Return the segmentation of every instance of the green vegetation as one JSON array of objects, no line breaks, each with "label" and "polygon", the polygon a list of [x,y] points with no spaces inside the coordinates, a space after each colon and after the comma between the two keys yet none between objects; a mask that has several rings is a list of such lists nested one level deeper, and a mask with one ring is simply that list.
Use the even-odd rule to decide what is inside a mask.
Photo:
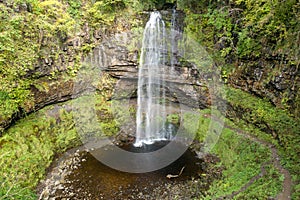
[{"label": "green vegetation", "polygon": [[[0,162],[2,167],[0,174],[2,184],[1,193],[3,197],[14,199],[35,199],[34,188],[40,179],[44,176],[45,170],[50,164],[53,158],[57,153],[62,152],[69,148],[81,144],[77,132],[78,122],[74,118],[78,117],[78,111],[75,116],[72,111],[67,111],[68,106],[76,104],[76,102],[91,102],[91,97],[85,96],[64,105],[58,113],[57,107],[50,106],[19,121],[16,125],[9,129],[5,135],[1,138],[1,157]],[[270,153],[266,147],[237,135],[233,129],[225,128],[220,137],[212,152],[220,158],[220,163],[216,166],[210,167],[220,167],[224,168],[222,179],[215,181],[205,196],[206,199],[229,195],[232,191],[237,191],[249,181],[253,177],[259,174],[263,163],[266,170],[266,175],[259,179],[244,192],[240,193],[238,197],[245,198],[256,198],[274,196],[279,192],[281,188],[282,178],[271,164],[267,163],[270,159]],[[121,104],[118,108],[110,105],[119,105],[119,103],[111,102],[106,102],[105,98],[95,95],[95,111],[98,117],[98,124],[101,129],[101,135],[113,135],[118,132],[120,124],[125,123],[129,116],[133,114],[133,109],[127,110],[123,116],[124,107]],[[184,116],[185,124],[185,128],[195,130],[195,124],[196,122],[197,137],[202,142],[207,135],[211,120],[209,116],[211,110],[204,110],[197,114],[187,114]],[[171,121],[178,119],[178,115],[174,114],[169,117]],[[226,119],[226,123],[234,127],[235,125]],[[253,128],[259,134],[265,134],[254,128]],[[85,130],[89,128],[86,122]],[[90,116],[91,111],[87,110]],[[197,119],[193,119],[196,115]]]},{"label": "green vegetation", "polygon": [[[240,117],[249,123],[253,124],[261,130],[268,132],[278,139],[281,145],[286,148],[292,147],[294,149],[292,151],[300,152],[299,147],[295,144],[299,143],[299,131],[300,129],[299,124],[299,120],[289,116],[287,112],[281,109],[275,107],[267,101],[256,97],[252,95],[237,89],[230,88],[226,88],[227,98],[229,103],[233,109],[239,111],[241,114],[241,116],[232,116],[234,120],[239,120],[235,117]],[[291,142],[294,144],[292,146]]]},{"label": "green vegetation", "polygon": [[[221,76],[225,83],[228,81],[228,77],[232,77],[234,83],[236,78],[247,74],[247,77],[251,77],[253,72],[253,68],[263,68],[265,75],[257,83],[260,88],[266,88],[272,79],[290,69],[298,69],[300,62],[299,58],[300,52],[299,41],[300,24],[298,19],[300,15],[299,9],[300,5],[298,1],[294,0],[283,1],[275,0],[258,1],[252,0],[216,1],[199,1],[190,0],[186,1],[178,1],[178,7],[186,12],[186,16],[185,20],[186,26],[184,32],[191,38],[192,38],[204,47],[212,57],[222,73]],[[299,86],[292,80],[287,80],[287,84],[291,87],[279,93],[280,102],[275,104],[286,109],[297,117],[299,117]],[[296,84],[294,91],[290,88]],[[268,59],[276,59],[269,63]],[[270,97],[270,95],[264,95]]]},{"label": "green vegetation", "polygon": [[[81,64],[82,57],[92,50],[101,39],[94,38],[96,33],[102,36],[128,30],[140,30],[142,11],[157,8],[162,8],[165,3],[172,3],[172,0],[97,0],[93,1],[81,0],[14,0],[8,0],[0,3],[0,122],[9,120],[18,113],[25,114],[34,110],[35,106],[31,87],[47,91],[50,87],[41,84],[40,78],[56,81],[57,80],[74,78],[80,69],[85,68]],[[255,67],[259,66],[265,69],[268,74],[259,84],[264,88],[265,84],[283,71],[295,68],[297,73],[300,62],[300,20],[300,3],[296,0],[235,0],[231,1],[177,0],[178,8],[185,11],[185,34],[203,47],[193,51],[201,54],[207,51],[221,71],[221,77],[226,85],[230,77],[234,79],[236,74],[246,72],[249,63]],[[54,116],[50,115],[49,108],[30,114],[3,133],[0,139],[0,199],[36,199],[35,186],[44,177],[46,169],[56,155],[81,143],[75,125],[82,125],[87,134],[96,134],[96,136],[112,136],[120,131],[120,126],[129,122],[135,114],[134,107],[124,108],[122,102],[114,101],[108,102],[114,82],[111,77],[104,76],[98,83],[93,83],[99,95],[94,95],[95,110],[86,109],[78,114],[63,108]],[[300,151],[300,124],[298,119],[300,110],[299,76],[293,80],[288,80],[288,89],[278,93],[282,98],[276,107],[270,103],[270,99],[259,98],[246,92],[228,87],[225,88],[229,110],[226,114],[232,121],[226,120],[226,124],[241,129],[249,134],[275,145],[281,156],[283,166],[289,170],[294,181],[293,192],[293,199],[300,199],[299,155]],[[281,189],[282,177],[270,162],[269,148],[238,135],[233,129],[225,128],[212,151],[222,161],[216,167],[223,167],[223,178],[214,182],[203,199],[210,199],[225,196],[239,190],[253,177],[258,175],[264,166],[266,175],[258,179],[243,192],[237,195],[235,199],[265,199],[275,196]],[[209,141],[208,132],[214,128],[218,128],[218,124],[211,124],[210,110],[202,110],[199,115],[186,114],[181,120],[177,114],[168,115],[168,121],[177,125],[183,119],[183,127],[188,131],[196,131],[196,137],[200,142]],[[86,105],[91,97],[85,96],[66,104]],[[200,65],[210,72],[212,60],[202,60]],[[265,64],[267,59],[276,57],[278,63]],[[98,132],[94,130],[95,126],[89,122],[93,119],[100,128]],[[42,65],[44,69],[38,72],[34,70]],[[63,63],[61,57],[72,61]],[[198,56],[192,54],[190,62]],[[90,119],[92,111],[96,118]],[[53,64],[45,63],[45,59]],[[82,117],[80,121],[76,121],[78,117]]]},{"label": "green vegetation", "polygon": [[115,16],[118,11],[124,9],[125,7],[125,5],[123,1],[122,0],[118,0],[116,1],[99,1],[94,3],[87,11],[87,17],[93,25],[98,26],[103,24],[106,25],[111,25],[114,20],[115,20]]},{"label": "green vegetation", "polygon": [[[273,165],[271,162],[271,153],[267,146],[248,139],[243,136],[238,134],[236,129],[244,130],[245,121],[241,120],[238,125],[226,118],[224,128],[211,152],[221,159],[217,165],[212,165],[209,167],[223,169],[222,176],[220,179],[214,181],[210,187],[199,199],[216,199],[230,195],[234,192],[240,191],[253,177],[258,177],[248,188],[234,197],[234,199],[266,199],[270,197],[275,197],[282,189],[282,185],[283,177]],[[211,123],[215,123],[210,114],[211,110],[210,109],[198,111],[199,122],[191,121],[187,120],[183,125],[187,131],[191,131],[190,128],[198,124],[197,133],[197,140],[203,143],[208,135]],[[250,126],[244,133],[250,135],[255,131],[258,137],[266,135],[258,129]],[[194,114],[186,114],[183,119],[191,119]],[[265,171],[265,175],[261,177],[257,176],[262,172],[262,167]],[[191,190],[197,190],[197,184],[192,186]],[[277,142],[273,139],[269,138],[270,141]]]},{"label": "green vegetation", "polygon": [[[254,68],[261,67],[265,74],[260,80],[255,82],[256,86],[262,90],[266,90],[270,81],[274,80],[274,77],[284,73],[285,70],[294,69],[298,69],[300,62],[299,57],[300,53],[299,49],[299,38],[300,24],[298,19],[300,15],[299,2],[294,0],[282,1],[263,1],[245,0],[225,1],[221,2],[217,1],[199,1],[190,0],[186,1],[178,1],[178,7],[184,10],[187,15],[185,20],[186,24],[185,33],[203,45],[219,67],[221,71],[221,77],[224,83],[228,83],[229,77],[232,80],[230,84],[234,84],[244,80],[238,80],[246,77],[251,79]],[[276,103],[276,107],[270,103],[270,99],[272,99],[274,94],[267,95],[262,92],[262,98],[250,94],[237,89],[226,87],[226,98],[232,110],[228,110],[226,114],[235,122],[235,126],[240,126],[245,130],[254,135],[275,145],[279,149],[284,167],[288,169],[292,175],[295,183],[293,191],[293,198],[298,199],[300,194],[299,189],[300,178],[299,175],[299,152],[300,133],[299,120],[299,84],[291,80],[287,80],[288,89],[284,91],[279,91],[276,96],[280,101]],[[200,140],[206,137],[204,132],[199,132]],[[270,62],[265,60],[273,58],[279,59]],[[207,123],[205,118],[201,123]],[[249,200],[254,197],[248,196]],[[250,90],[245,87],[241,89]],[[242,196],[238,198],[247,198]]]},{"label": "green vegetation", "polygon": [[[92,96],[84,96],[65,104],[47,107],[20,120],[3,135],[0,139],[0,162],[1,166],[0,173],[0,199],[36,199],[35,192],[35,188],[39,181],[44,177],[46,168],[50,165],[55,155],[62,153],[68,149],[81,144],[83,135],[78,135],[78,130],[82,128],[93,131],[97,131],[94,127],[89,126],[93,123],[82,123],[85,120],[81,118],[79,122],[76,118],[83,112],[78,112],[70,111],[71,108],[76,110],[78,102],[89,102],[90,108]],[[124,108],[111,106],[111,102],[107,102],[103,96],[96,95],[94,99],[95,107],[85,113],[90,117],[94,115],[90,112],[94,112],[97,116],[97,127],[100,127],[99,131],[95,136],[99,137],[115,135],[119,130],[120,123],[125,123],[124,115],[120,115]],[[131,109],[124,113],[130,114]],[[117,105],[115,102],[113,105]]]},{"label": "green vegetation", "polygon": [[264,1],[246,0],[236,0],[229,3],[214,1],[196,1],[190,0],[188,1],[178,1],[179,8],[185,10],[187,14],[186,22],[187,24],[187,33],[193,35],[195,39],[212,51],[215,48],[214,45],[219,42],[226,42],[220,52],[222,57],[226,57],[229,53],[238,55],[240,58],[244,57],[259,56],[264,52],[262,47],[267,45],[274,44],[270,46],[271,50],[282,51],[293,53],[289,57],[294,57],[299,54],[298,48],[291,39],[297,39],[295,33],[300,30],[300,24],[298,19],[299,15],[299,3],[295,0],[288,0],[286,3],[278,0],[273,1],[269,0]]},{"label": "green vegetation", "polygon": [[[58,1],[45,1],[41,2],[34,0],[29,0],[25,1],[8,1],[7,5],[0,3],[0,16],[1,20],[0,37],[0,90],[5,98],[0,98],[0,116],[4,119],[10,118],[11,115],[21,110],[27,111],[33,109],[33,100],[30,91],[30,85],[34,83],[33,77],[29,78],[25,78],[38,64],[38,58],[57,58],[60,52],[56,49],[60,47],[58,41],[64,41],[75,33],[76,24],[75,20],[69,14],[65,12],[66,6]],[[49,41],[46,47],[43,41]],[[50,53],[51,48],[56,53]],[[19,9],[19,12],[14,11]]]},{"label": "green vegetation", "polygon": [[275,197],[281,190],[282,179],[278,171],[270,164],[265,164],[266,162],[270,160],[270,153],[267,148],[259,144],[244,138],[243,136],[237,136],[235,132],[226,128],[225,127],[218,142],[212,152],[216,154],[221,159],[221,163],[225,168],[222,179],[214,182],[211,186],[206,199],[211,199],[211,197],[219,197],[229,195],[233,192],[238,191],[254,177],[261,173],[261,168],[263,164],[267,171],[265,176],[259,179],[245,191],[240,193],[239,195],[234,198],[239,199],[266,199],[269,197]]},{"label": "green vegetation", "polygon": [[174,114],[169,114],[167,117],[167,122],[177,125],[180,123],[180,115],[176,113],[172,113]]},{"label": "green vegetation", "polygon": [[287,112],[272,105],[267,101],[256,97],[240,90],[226,87],[227,99],[230,105],[235,112],[240,114],[238,116],[229,114],[231,118],[235,123],[237,127],[238,123],[243,129],[247,130],[257,137],[274,144],[279,149],[282,159],[282,163],[290,172],[296,185],[294,187],[294,195],[299,195],[299,188],[298,190],[300,180],[299,173],[299,158],[300,148],[299,144],[300,140],[299,128],[299,120],[289,116]]},{"label": "green vegetation", "polygon": [[[253,177],[258,175],[261,171],[262,165],[266,171],[266,175],[258,179],[247,189],[235,197],[237,199],[264,199],[271,196],[275,197],[282,188],[283,175],[278,172],[270,162],[271,154],[267,147],[237,134],[237,130],[242,130],[246,134],[257,138],[261,140],[274,145],[279,151],[281,157],[282,165],[291,173],[294,183],[292,191],[293,200],[299,198],[299,156],[300,149],[298,145],[300,141],[299,128],[299,122],[290,116],[284,111],[273,106],[268,102],[258,98],[240,90],[230,88],[226,88],[227,98],[232,110],[228,110],[230,119],[225,118],[225,126],[216,144],[213,148],[211,152],[217,155],[221,160],[219,165],[211,167],[223,166],[225,168],[222,179],[215,181],[208,192],[202,199],[208,199],[226,196],[233,192],[238,191]],[[196,138],[201,142],[206,142],[211,132],[211,124],[217,122],[213,122],[211,116],[211,110],[201,110],[198,115],[200,121],[195,121],[194,114],[185,114],[183,126],[188,131],[195,131],[195,127],[198,127]],[[278,138],[271,134],[278,134]],[[268,135],[267,130],[271,130]]]},{"label": "green vegetation", "polygon": [[19,121],[16,125],[9,129],[5,135],[0,138],[0,142],[1,146],[0,151],[0,162],[1,166],[0,173],[0,184],[1,182],[0,193],[1,199],[36,199],[34,189],[40,179],[44,177],[45,171],[52,161],[53,158],[56,153],[62,152],[71,147],[80,143],[77,136],[71,114],[61,109],[58,119],[47,115],[46,110],[42,110]]},{"label": "green vegetation", "polygon": [[[95,46],[97,41],[94,37],[94,33],[99,30],[104,33],[108,31],[123,31],[131,21],[133,25],[137,23],[134,16],[144,8],[139,2],[131,0],[104,0],[93,2],[82,0],[69,0],[65,1],[51,0],[43,1],[35,0],[17,1],[7,1],[4,3],[0,3],[0,88],[0,121],[4,121],[9,119],[15,114],[19,112],[28,112],[34,109],[34,103],[30,87],[37,84],[35,80],[41,76],[46,76],[50,79],[56,79],[61,75],[69,77],[75,76],[81,64],[81,59],[82,55],[90,51]],[[48,71],[45,73],[32,71],[37,67],[42,67],[43,63],[45,59],[53,65],[43,66],[43,71]],[[63,49],[74,41],[79,41],[78,46],[74,46],[70,47],[73,53],[67,52]],[[64,63],[60,60],[62,56],[67,61],[71,55],[73,61],[69,63]],[[77,36],[82,33],[86,35],[82,38]]]}]

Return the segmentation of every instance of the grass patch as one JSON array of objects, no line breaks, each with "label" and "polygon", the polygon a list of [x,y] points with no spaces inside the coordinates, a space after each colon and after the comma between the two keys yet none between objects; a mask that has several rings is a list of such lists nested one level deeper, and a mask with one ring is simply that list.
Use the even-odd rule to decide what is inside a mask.
[{"label": "grass patch", "polygon": [[282,187],[280,183],[282,182],[284,177],[275,169],[273,165],[268,165],[266,166],[265,167],[266,171],[266,175],[254,182],[249,188],[245,190],[245,192],[239,194],[233,199],[267,199],[270,197],[276,197],[279,192],[282,191]]},{"label": "grass patch", "polygon": [[[271,153],[268,147],[237,134],[235,129],[239,129],[253,135],[261,136],[261,139],[276,143],[276,141],[254,126],[250,125],[246,127],[247,123],[245,121],[241,120],[236,124],[228,119],[225,119],[225,123],[227,128],[223,128],[219,138],[210,153],[214,154],[221,159],[217,165],[211,165],[210,168],[219,168],[221,165],[223,169],[222,178],[214,181],[208,191],[203,195],[200,199],[215,199],[228,196],[234,192],[238,191],[249,182],[252,178],[257,176],[262,172],[261,169],[263,165],[266,172],[266,174],[255,181],[244,191],[235,196],[234,199],[266,199],[270,197],[275,197],[282,189],[282,185],[283,177],[273,165],[270,161],[271,159]],[[207,141],[207,138],[210,133],[210,129],[214,128],[213,124],[217,124],[217,122],[212,122],[213,118],[209,115],[212,111],[209,109],[199,111],[198,122],[195,121],[192,114],[186,114],[184,117],[185,121],[184,126],[187,131],[194,130],[192,127],[198,125],[196,139],[201,142]],[[192,188],[192,190],[196,190],[198,188]],[[197,187],[196,183],[193,187]]]},{"label": "grass patch", "polygon": [[[80,101],[85,101],[87,97],[82,97],[75,100],[62,104],[47,107],[20,120],[13,126],[6,131],[0,139],[0,199],[37,199],[35,188],[40,180],[44,178],[47,167],[49,167],[55,155],[63,152],[70,148],[77,146],[81,144],[81,138],[78,134],[78,126],[76,118],[78,115],[74,110],[70,110],[72,103]],[[107,135],[112,135],[116,133],[118,129],[118,120],[114,120],[111,116],[112,111],[109,103],[97,96],[95,103],[95,112],[104,113],[104,115],[98,115],[98,126],[102,128],[106,125],[111,128],[101,132]]]},{"label": "grass patch", "polygon": [[300,161],[299,157],[300,153],[300,120],[289,115],[287,111],[275,107],[270,103],[264,99],[260,99],[248,93],[241,90],[227,87],[226,92],[227,100],[232,108],[239,116],[230,114],[231,119],[235,122],[234,124],[254,135],[259,138],[269,142],[275,145],[279,151],[282,163],[285,168],[289,170],[295,183],[293,187],[293,198],[297,199],[300,198],[300,178],[299,174],[300,168]]},{"label": "grass patch", "polygon": [[55,119],[51,117],[47,117],[44,109],[41,112],[35,113],[21,120],[7,131],[0,139],[1,148],[0,149],[0,166],[1,164],[0,175],[1,182],[0,193],[1,199],[36,199],[34,189],[38,182],[45,175],[45,170],[50,164],[55,154],[80,143],[78,139],[70,113],[62,111],[59,117],[61,120],[58,124]]},{"label": "grass patch", "polygon": [[[210,188],[208,192],[209,195],[205,198],[208,199],[222,197],[230,194],[239,190],[250,181],[252,177],[257,176],[261,171],[261,167],[265,162],[270,160],[270,151],[265,147],[258,143],[251,141],[250,140],[238,135],[233,131],[229,129],[225,128],[222,133],[220,138],[218,142],[213,149],[212,153],[216,154],[220,159],[221,163],[225,168],[223,172],[223,178],[214,182]],[[282,182],[279,179],[277,180],[272,179],[277,187],[271,189],[267,184],[263,187],[260,185],[256,185],[257,187],[252,187],[241,193],[241,195],[246,195],[246,196],[250,193],[256,194],[256,198],[260,198],[263,196],[267,196],[270,194],[274,194],[274,196],[280,191]],[[259,189],[260,193],[255,193]],[[265,175],[268,177],[269,173]],[[264,179],[264,177],[260,179]],[[251,199],[255,199],[254,197]]]}]

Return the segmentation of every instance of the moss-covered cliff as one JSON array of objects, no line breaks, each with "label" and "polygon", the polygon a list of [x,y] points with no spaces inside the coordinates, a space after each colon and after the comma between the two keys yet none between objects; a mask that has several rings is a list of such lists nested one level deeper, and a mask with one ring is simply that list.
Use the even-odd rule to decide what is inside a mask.
[{"label": "moss-covered cliff", "polygon": [[[65,98],[48,100],[37,100],[40,93],[51,90],[51,82],[56,81],[56,88],[68,88],[65,82],[76,75],[84,55],[96,46],[102,38],[112,33],[128,30],[141,25],[139,14],[144,9],[162,8],[162,5],[175,6],[164,1],[143,1],[139,2],[131,0],[107,1],[97,1],[93,3],[86,1],[41,1],[29,0],[25,1],[1,1],[1,52],[0,125],[1,129],[8,126],[12,120],[43,106],[64,99],[69,95],[70,91],[62,90],[59,96]],[[186,11],[185,33],[192,37],[207,49],[222,72],[221,77],[225,83],[253,94],[261,98],[265,98],[277,107],[285,109],[297,118],[299,111],[299,40],[299,3],[293,0],[283,3],[279,1],[257,1],[245,0],[223,2],[213,1],[190,1],[177,1],[177,8]]]},{"label": "moss-covered cliff", "polygon": [[186,20],[186,31],[204,46],[214,57],[217,64],[222,71],[221,75],[225,83],[253,94],[261,98],[265,98],[276,106],[286,110],[296,117],[299,115],[299,84],[300,86],[299,74],[300,24],[299,20],[300,14],[299,10],[300,5],[298,1],[294,0],[282,1],[258,1],[250,0],[218,1],[191,1],[179,1],[178,6],[186,11],[187,15]]},{"label": "moss-covered cliff", "polygon": [[[136,26],[140,22],[136,17],[143,7],[138,2],[132,1],[101,1],[93,2],[81,0],[67,1],[58,1],[54,0],[44,1],[33,0],[19,1],[4,0],[0,2],[1,17],[0,36],[0,103],[0,131],[9,126],[13,120],[21,117],[25,114],[41,108],[45,105],[69,99],[72,88],[71,80],[76,74],[81,65],[84,55],[92,49],[104,37],[108,36],[114,32],[124,31]],[[51,99],[46,97],[53,96],[53,92],[58,96]],[[55,88],[53,91],[53,84]]]},{"label": "moss-covered cliff", "polygon": [[[299,155],[299,138],[300,129],[299,125],[300,87],[300,73],[299,68],[300,60],[300,24],[299,20],[300,14],[300,3],[294,0],[282,1],[261,1],[247,0],[221,1],[178,1],[178,7],[186,11],[186,33],[202,44],[213,57],[216,64],[222,72],[220,76],[225,84],[230,87],[226,88],[227,110],[227,116],[235,121],[242,119],[262,130],[277,140],[285,159],[285,166],[292,172],[296,185],[299,184],[299,176],[297,176]],[[295,189],[294,198],[298,198],[299,190]]]}]

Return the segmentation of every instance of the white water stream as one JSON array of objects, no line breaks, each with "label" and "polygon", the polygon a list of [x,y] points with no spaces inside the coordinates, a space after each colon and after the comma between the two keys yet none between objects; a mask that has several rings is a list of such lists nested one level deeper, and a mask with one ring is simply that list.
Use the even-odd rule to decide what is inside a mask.
[{"label": "white water stream", "polygon": [[156,11],[151,13],[150,18],[146,25],[143,36],[143,42],[141,51],[139,71],[138,88],[138,93],[136,123],[137,127],[136,132],[136,139],[135,146],[141,146],[144,144],[150,144],[158,140],[167,140],[169,137],[164,129],[166,118],[165,93],[165,77],[167,72],[166,61],[167,52],[165,24],[160,13]]}]

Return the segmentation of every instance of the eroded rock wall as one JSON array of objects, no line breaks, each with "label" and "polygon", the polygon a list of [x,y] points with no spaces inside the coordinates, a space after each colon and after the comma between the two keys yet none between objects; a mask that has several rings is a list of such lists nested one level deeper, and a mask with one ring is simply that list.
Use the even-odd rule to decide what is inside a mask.
[{"label": "eroded rock wall", "polygon": [[264,98],[268,100],[277,107],[288,110],[288,111],[296,116],[298,116],[300,101],[299,95],[300,93],[300,72],[299,67],[295,64],[291,64],[290,65],[291,61],[280,57],[273,57],[269,58],[263,58],[260,60],[241,60],[236,64],[238,65],[233,73],[229,77],[229,84],[235,87],[243,90],[253,94],[261,98]]}]

